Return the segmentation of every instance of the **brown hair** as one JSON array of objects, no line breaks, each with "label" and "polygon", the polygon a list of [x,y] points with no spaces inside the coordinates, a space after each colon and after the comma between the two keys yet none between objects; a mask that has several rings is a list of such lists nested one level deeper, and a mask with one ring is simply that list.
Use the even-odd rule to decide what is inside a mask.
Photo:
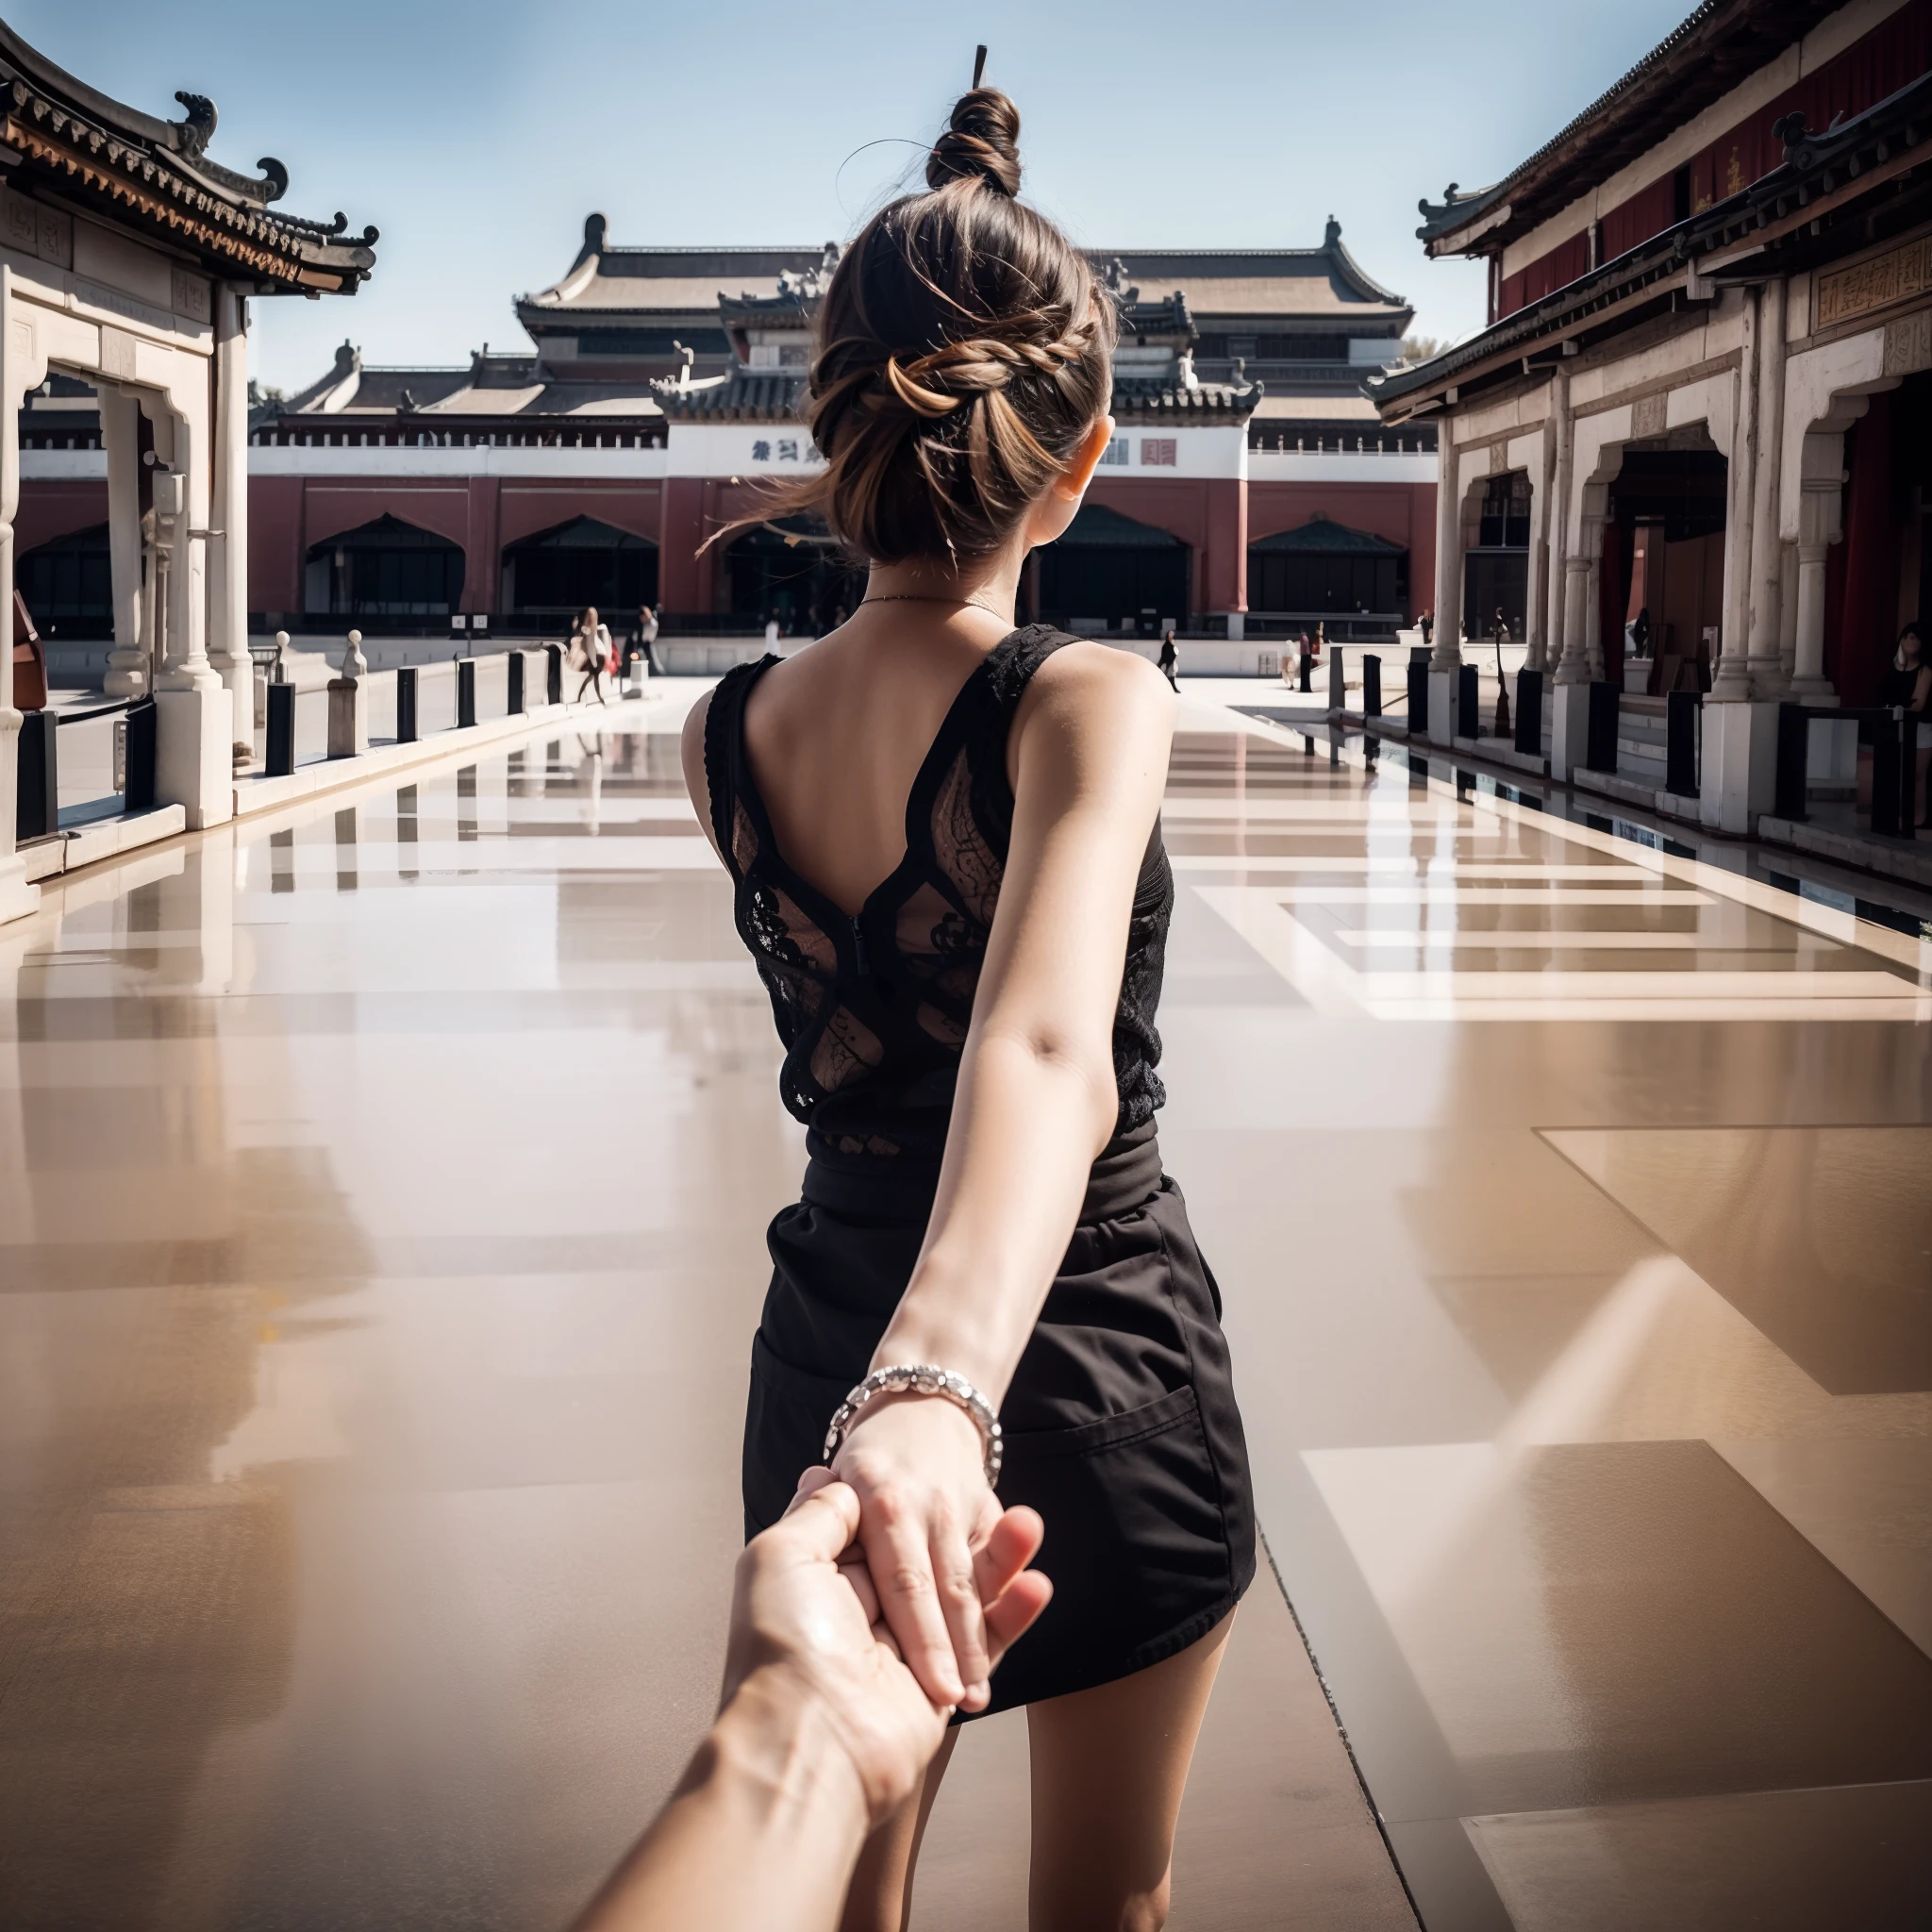
[{"label": "brown hair", "polygon": [[841,258],[823,299],[804,414],[826,469],[785,491],[779,510],[818,510],[841,541],[879,563],[924,557],[982,558],[1001,547],[1033,501],[1067,468],[1083,437],[1108,408],[1116,313],[1084,258],[1054,223],[1019,201],[1018,110],[1002,92],[977,87],[958,101],[925,166],[928,192],[900,198],[874,216]]}]

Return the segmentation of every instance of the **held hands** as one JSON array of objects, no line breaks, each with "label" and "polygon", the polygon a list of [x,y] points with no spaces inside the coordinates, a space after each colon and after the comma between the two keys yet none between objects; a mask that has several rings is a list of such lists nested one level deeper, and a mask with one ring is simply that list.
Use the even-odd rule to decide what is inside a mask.
[{"label": "held hands", "polygon": [[[901,1659],[902,1646],[882,1614],[882,1599],[855,1541],[861,1525],[860,1503],[854,1490],[823,1467],[808,1470],[785,1519],[750,1543],[738,1566],[723,1697],[727,1706],[750,1686],[812,1707],[829,1726],[858,1776],[871,1824],[880,1823],[912,1792],[941,1739],[954,1699],[933,1698]],[[988,1593],[979,1612],[984,1675],[1046,1607],[1052,1589],[1045,1575],[1025,1568],[1041,1546],[1044,1529],[1037,1513],[1024,1507],[1001,1512],[980,1479],[991,1511],[974,1574],[985,1579]],[[970,1439],[977,1435],[962,1416]]]},{"label": "held hands", "polygon": [[874,1397],[848,1430],[832,1463],[832,1473],[857,1495],[858,1542],[881,1614],[902,1657],[930,1703],[977,1711],[987,1707],[992,1657],[988,1613],[1009,1581],[995,1545],[995,1530],[1016,1513],[1038,1522],[1031,1510],[1003,1513],[985,1479],[982,1441],[974,1421],[953,1402],[907,1393]]}]

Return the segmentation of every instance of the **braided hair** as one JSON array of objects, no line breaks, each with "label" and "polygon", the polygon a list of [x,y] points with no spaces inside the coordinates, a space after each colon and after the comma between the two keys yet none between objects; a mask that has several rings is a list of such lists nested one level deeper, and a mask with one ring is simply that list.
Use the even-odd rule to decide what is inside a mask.
[{"label": "braided hair", "polygon": [[787,490],[782,509],[817,509],[839,539],[870,559],[888,563],[926,557],[975,559],[1000,549],[1040,494],[1062,473],[1110,401],[1115,310],[1084,258],[1054,223],[1019,201],[1018,110],[1003,92],[979,87],[959,99],[926,164],[927,192],[897,199],[871,220],[839,262],[820,308],[806,417],[826,469]]}]

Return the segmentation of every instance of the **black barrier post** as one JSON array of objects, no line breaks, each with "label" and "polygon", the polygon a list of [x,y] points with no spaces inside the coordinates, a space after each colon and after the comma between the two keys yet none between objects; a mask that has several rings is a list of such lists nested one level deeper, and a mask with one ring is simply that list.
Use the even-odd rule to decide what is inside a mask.
[{"label": "black barrier post", "polygon": [[45,709],[24,712],[17,741],[16,839],[22,841],[46,837],[58,831],[58,779],[57,722]]},{"label": "black barrier post", "polygon": [[267,687],[266,741],[266,774],[271,777],[291,775],[295,768],[295,720],[297,687],[292,684],[272,684]]},{"label": "black barrier post", "polygon": [[1782,702],[1778,708],[1773,815],[1795,823],[1803,823],[1807,815],[1809,712],[1806,707]]},{"label": "black barrier post", "polygon": [[1478,670],[1474,664],[1461,664],[1457,673],[1456,714],[1452,722],[1452,737],[1464,737],[1474,740],[1480,739],[1480,706]]},{"label": "black barrier post", "polygon": [[1428,736],[1429,723],[1429,668],[1426,654],[1419,658],[1412,652],[1407,670],[1407,694],[1409,740],[1413,742],[1425,741]]},{"label": "black barrier post", "polygon": [[1518,753],[1534,758],[1541,757],[1541,718],[1544,675],[1541,671],[1524,669],[1518,673],[1514,741],[1514,748]]},{"label": "black barrier post", "polygon": [[395,690],[396,742],[401,743],[415,742],[418,738],[418,675],[416,667],[405,665],[397,669]]},{"label": "black barrier post", "polygon": [[1339,718],[1345,710],[1345,673],[1340,648],[1331,646],[1328,667],[1329,715]]},{"label": "black barrier post", "polygon": [[1312,693],[1312,675],[1313,657],[1308,651],[1303,650],[1299,656],[1299,691],[1304,693]]},{"label": "black barrier post", "polygon": [[476,723],[475,691],[475,660],[470,657],[457,660],[458,684],[457,689],[457,728],[473,727]]},{"label": "black barrier post", "polygon": [[1901,732],[1896,715],[1882,710],[1875,717],[1873,742],[1871,829],[1874,835],[1894,836],[1900,835],[1900,757]]},{"label": "black barrier post", "polygon": [[155,802],[158,751],[158,704],[150,696],[130,705],[125,715],[123,805],[125,813],[151,810]]},{"label": "black barrier post", "polygon": [[1381,685],[1380,681],[1381,660],[1377,655],[1364,654],[1362,660],[1363,698],[1363,713],[1365,718],[1381,716],[1382,712]]},{"label": "black barrier post", "polygon": [[507,683],[508,687],[507,714],[512,716],[525,711],[525,660],[522,650],[513,648],[507,655]]},{"label": "black barrier post", "polygon": [[1918,792],[1916,750],[1919,723],[1918,715],[1906,710],[1902,715],[1900,790],[1901,836],[1908,840],[1915,839],[1920,815]]},{"label": "black barrier post", "polygon": [[560,646],[553,643],[544,645],[547,659],[546,696],[548,704],[558,705],[562,704],[562,651]]},{"label": "black barrier post", "polygon": [[1673,690],[1666,697],[1666,790],[1680,798],[1693,799],[1699,796],[1699,731],[1702,699],[1701,692]]},{"label": "black barrier post", "polygon": [[1605,774],[1617,771],[1619,692],[1615,685],[1606,680],[1596,680],[1588,685],[1588,704],[1585,768]]}]

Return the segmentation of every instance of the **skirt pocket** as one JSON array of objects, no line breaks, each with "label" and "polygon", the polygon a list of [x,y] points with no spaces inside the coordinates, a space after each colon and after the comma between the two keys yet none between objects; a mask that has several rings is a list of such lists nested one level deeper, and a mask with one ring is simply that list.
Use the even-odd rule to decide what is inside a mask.
[{"label": "skirt pocket", "polygon": [[1024,1703],[1118,1676],[1179,1649],[1224,1613],[1237,1588],[1226,1520],[1194,1390],[1189,1386],[1131,1410],[1062,1430],[1020,1433],[1008,1438],[1000,1500],[1036,1507],[1046,1526],[1039,1565],[1056,1585],[1050,1607],[994,1679],[998,1704]]}]

